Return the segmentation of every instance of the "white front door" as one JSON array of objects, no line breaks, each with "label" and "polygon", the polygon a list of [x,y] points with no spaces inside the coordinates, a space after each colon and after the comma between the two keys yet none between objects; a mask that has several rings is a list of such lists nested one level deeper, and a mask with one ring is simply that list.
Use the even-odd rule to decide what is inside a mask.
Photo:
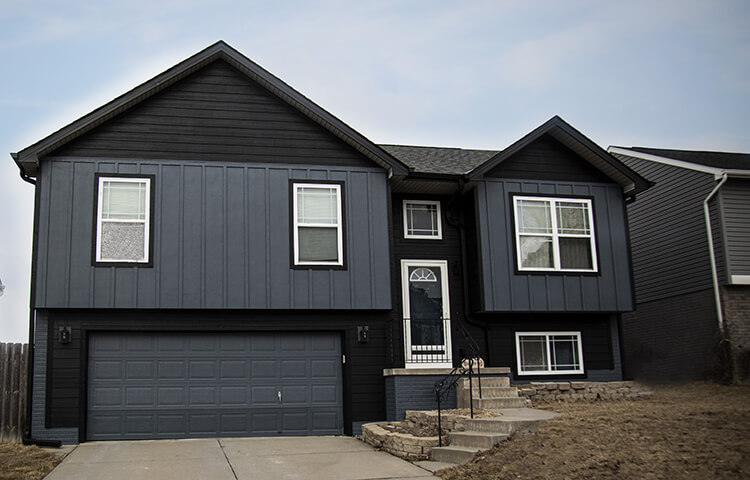
[{"label": "white front door", "polygon": [[452,367],[451,352],[450,324],[447,261],[443,260],[401,260],[402,296],[405,348],[405,367]]}]

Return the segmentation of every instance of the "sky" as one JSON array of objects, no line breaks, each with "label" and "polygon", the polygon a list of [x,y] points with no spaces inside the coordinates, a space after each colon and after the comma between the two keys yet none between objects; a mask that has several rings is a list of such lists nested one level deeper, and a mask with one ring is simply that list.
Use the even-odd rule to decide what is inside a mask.
[{"label": "sky", "polygon": [[0,280],[7,286],[0,300],[0,342],[27,342],[33,199],[33,186],[22,181],[9,153],[17,152],[215,42],[223,40],[376,143],[503,149],[556,114],[604,148],[611,145],[750,152],[750,3],[745,0],[609,1],[594,0],[444,1],[252,1],[140,0],[76,1],[0,0]]}]

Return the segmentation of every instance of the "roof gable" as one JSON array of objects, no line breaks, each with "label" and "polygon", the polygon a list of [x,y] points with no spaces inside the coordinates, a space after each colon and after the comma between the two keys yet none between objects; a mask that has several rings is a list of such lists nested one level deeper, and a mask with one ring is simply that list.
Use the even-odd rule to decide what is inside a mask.
[{"label": "roof gable", "polygon": [[613,181],[577,154],[548,134],[544,134],[487,172],[484,176],[491,177],[541,180],[558,180],[608,183]]},{"label": "roof gable", "polygon": [[503,163],[507,161],[536,141],[546,135],[551,137],[584,160],[608,178],[621,185],[626,194],[633,195],[649,187],[649,182],[630,169],[567,123],[558,116],[555,116],[513,144],[470,172],[468,177],[473,180],[478,180]]},{"label": "roof gable", "polygon": [[35,176],[39,163],[39,159],[89,132],[98,126],[150,98],[215,61],[222,60],[282,101],[289,105],[392,174],[407,174],[408,168],[395,158],[335,117],[222,41],[220,41],[173,67],[30,146],[12,155],[24,174]]}]

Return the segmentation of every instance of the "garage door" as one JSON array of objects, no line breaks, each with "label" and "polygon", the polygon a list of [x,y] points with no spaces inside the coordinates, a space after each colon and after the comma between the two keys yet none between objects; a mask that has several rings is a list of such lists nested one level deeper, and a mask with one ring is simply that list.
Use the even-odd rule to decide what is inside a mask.
[{"label": "garage door", "polygon": [[88,369],[87,436],[89,440],[169,438],[232,436],[313,435],[343,433],[341,352],[339,336],[334,334],[176,334],[100,333],[90,335]]}]

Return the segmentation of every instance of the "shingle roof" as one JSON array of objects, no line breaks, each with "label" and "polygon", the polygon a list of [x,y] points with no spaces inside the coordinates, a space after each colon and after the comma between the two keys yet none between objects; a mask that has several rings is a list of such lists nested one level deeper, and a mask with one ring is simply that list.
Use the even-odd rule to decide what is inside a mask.
[{"label": "shingle roof", "polygon": [[500,151],[436,147],[395,145],[378,145],[384,150],[416,172],[458,175],[466,173],[495,156]]},{"label": "shingle roof", "polygon": [[716,168],[750,170],[750,154],[742,153],[719,152],[703,151],[677,150],[640,147],[630,147],[630,149],[639,152],[688,162]]}]

